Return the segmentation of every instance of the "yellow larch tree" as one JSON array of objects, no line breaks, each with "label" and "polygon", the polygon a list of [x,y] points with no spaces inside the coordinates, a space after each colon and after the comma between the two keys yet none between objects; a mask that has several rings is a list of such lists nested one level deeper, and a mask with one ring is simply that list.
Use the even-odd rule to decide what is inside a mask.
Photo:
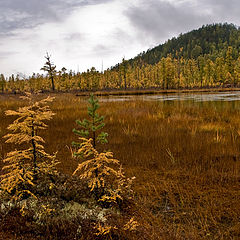
[{"label": "yellow larch tree", "polygon": [[3,168],[3,173],[1,176],[1,189],[11,194],[15,197],[20,198],[25,193],[31,194],[30,187],[41,173],[45,174],[54,173],[56,162],[55,155],[51,155],[45,152],[43,144],[44,142],[43,138],[38,135],[38,130],[46,129],[47,125],[44,121],[52,119],[54,114],[51,110],[47,103],[53,102],[53,98],[49,97],[39,101],[34,101],[32,94],[26,92],[26,96],[21,97],[29,102],[29,106],[20,107],[17,111],[9,110],[4,113],[8,116],[14,116],[18,118],[14,122],[7,127],[12,132],[4,136],[6,143],[17,144],[21,149],[9,152],[3,161],[5,165]]},{"label": "yellow larch tree", "polygon": [[79,174],[81,179],[86,179],[88,183],[88,187],[90,188],[90,191],[94,193],[97,199],[100,199],[105,193],[109,186],[106,186],[110,183],[109,178],[113,179],[118,177],[118,172],[113,166],[119,166],[119,161],[113,158],[113,154],[110,152],[99,153],[92,145],[92,139],[80,138],[82,142],[79,148],[75,154],[77,156],[82,156],[85,161],[79,164],[77,168],[74,172],[73,175]]}]

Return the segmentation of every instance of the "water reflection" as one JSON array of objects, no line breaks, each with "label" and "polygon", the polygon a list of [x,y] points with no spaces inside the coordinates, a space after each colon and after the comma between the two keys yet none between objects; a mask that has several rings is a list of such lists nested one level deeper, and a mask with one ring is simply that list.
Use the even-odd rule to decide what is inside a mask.
[{"label": "water reflection", "polygon": [[235,101],[239,101],[240,99],[240,91],[235,91],[237,92],[231,92],[211,93],[182,93],[174,94],[144,95],[138,96],[134,95],[122,96],[115,96],[101,97],[100,100],[102,102],[110,102],[131,101],[135,100],[152,101],[191,101],[195,102],[224,101],[228,101],[226,102]]}]

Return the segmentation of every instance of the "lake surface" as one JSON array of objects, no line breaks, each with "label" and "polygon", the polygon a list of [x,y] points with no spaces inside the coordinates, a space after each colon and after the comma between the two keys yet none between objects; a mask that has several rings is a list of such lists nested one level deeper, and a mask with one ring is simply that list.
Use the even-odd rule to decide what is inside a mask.
[{"label": "lake surface", "polygon": [[99,97],[100,101],[103,102],[133,101],[137,100],[148,101],[181,101],[202,102],[210,102],[223,101],[232,102],[239,101],[240,99],[240,91],[235,91],[237,92],[232,92],[210,93],[175,93],[167,94],[145,95],[139,95],[117,96]]}]

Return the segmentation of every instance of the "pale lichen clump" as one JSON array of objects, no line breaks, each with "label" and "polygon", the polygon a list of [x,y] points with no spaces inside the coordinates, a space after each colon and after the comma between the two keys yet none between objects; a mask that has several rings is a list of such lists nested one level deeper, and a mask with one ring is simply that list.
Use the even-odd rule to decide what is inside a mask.
[{"label": "pale lichen clump", "polygon": [[[89,102],[92,104],[92,109],[88,109],[93,122],[84,120],[85,132],[76,130],[73,132],[77,133],[79,142],[74,144],[75,148],[74,156],[81,161],[71,176],[58,172],[56,168],[57,162],[56,155],[51,155],[45,152],[44,147],[45,140],[39,135],[39,130],[43,130],[47,128],[46,121],[52,119],[54,114],[48,105],[54,99],[50,97],[39,101],[34,101],[34,97],[28,92],[24,98],[30,104],[15,111],[11,110],[6,111],[6,115],[17,117],[8,128],[11,132],[5,136],[6,143],[17,144],[19,148],[7,154],[3,161],[4,165],[1,177],[0,186],[0,221],[1,215],[8,216],[16,212],[21,219],[32,219],[29,224],[40,231],[55,229],[58,235],[59,227],[64,232],[68,225],[73,227],[73,239],[91,234],[93,240],[97,237],[111,237],[116,233],[124,236],[136,230],[138,226],[138,222],[133,217],[134,213],[124,216],[125,210],[129,212],[133,202],[131,197],[133,193],[131,187],[134,178],[127,178],[124,173],[119,161],[113,157],[113,153],[109,151],[105,151],[101,152],[96,149],[96,143],[107,143],[106,136],[108,134],[103,132],[95,136],[97,130],[99,130],[104,126],[103,119],[95,112],[98,108],[98,102],[92,95]],[[92,135],[96,139],[88,138],[88,130],[91,131]],[[87,135],[83,138],[81,135]]]},{"label": "pale lichen clump", "polygon": [[[111,237],[111,234],[121,229],[126,232],[136,231],[139,225],[139,224],[133,215],[123,220],[122,219],[122,224],[118,225],[114,224],[109,220],[109,216],[115,216],[117,218],[121,216],[121,208],[124,204],[122,203],[129,204],[132,198],[133,194],[131,186],[135,177],[127,178],[119,161],[113,157],[113,153],[109,151],[98,151],[96,147],[96,143],[95,139],[89,138],[89,130],[93,131],[93,137],[95,137],[95,130],[98,129],[92,126],[95,124],[94,117],[95,115],[99,116],[96,112],[99,106],[93,96],[92,94],[89,100],[90,106],[87,110],[91,112],[90,116],[91,116],[93,120],[90,127],[90,122],[85,120],[77,122],[79,125],[87,130],[83,130],[79,131],[74,129],[74,133],[78,135],[78,142],[73,143],[75,149],[73,156],[80,160],[80,162],[73,174],[73,176],[79,176],[79,180],[85,180],[88,186],[88,190],[94,197],[96,206],[98,205],[103,208],[112,209],[108,217],[104,217],[105,221],[96,218],[95,228],[94,226],[96,236],[107,237]],[[100,120],[100,128],[104,127],[103,118],[102,116]],[[106,137],[108,134],[104,133]],[[95,105],[96,102],[97,108]]]}]

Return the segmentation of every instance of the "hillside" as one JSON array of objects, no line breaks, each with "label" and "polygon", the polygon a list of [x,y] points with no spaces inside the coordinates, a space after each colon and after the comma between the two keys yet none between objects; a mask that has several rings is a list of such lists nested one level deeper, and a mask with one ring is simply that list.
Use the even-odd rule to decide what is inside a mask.
[{"label": "hillside", "polygon": [[21,79],[17,76],[13,76],[6,80],[3,75],[0,75],[0,91],[4,92],[41,91],[52,89],[58,91],[90,91],[120,89],[178,89],[220,87],[240,87],[240,29],[232,24],[215,24],[209,25],[185,34],[181,34],[178,38],[174,38],[161,45],[140,54],[136,57],[127,61],[123,59],[122,63],[118,64],[110,69],[100,72],[93,67],[85,72],[79,73],[75,73],[71,70],[67,72],[65,68],[59,71],[55,70],[56,66],[50,61],[47,62],[46,69],[47,75],[34,74],[27,79]]},{"label": "hillside", "polygon": [[180,34],[180,36],[167,41],[163,44],[157,46],[153,48],[141,53],[136,57],[128,61],[132,65],[142,62],[149,64],[154,64],[159,62],[163,57],[167,57],[167,55],[171,54],[173,58],[180,58],[182,57],[186,59],[197,59],[200,55],[204,55],[208,57],[212,60],[214,60],[218,57],[225,57],[227,52],[228,46],[232,46],[233,50],[233,58],[237,60],[240,50],[240,28],[232,24],[223,23],[225,24],[218,23],[220,24],[214,24],[203,26],[201,28],[189,32],[184,34]]}]

